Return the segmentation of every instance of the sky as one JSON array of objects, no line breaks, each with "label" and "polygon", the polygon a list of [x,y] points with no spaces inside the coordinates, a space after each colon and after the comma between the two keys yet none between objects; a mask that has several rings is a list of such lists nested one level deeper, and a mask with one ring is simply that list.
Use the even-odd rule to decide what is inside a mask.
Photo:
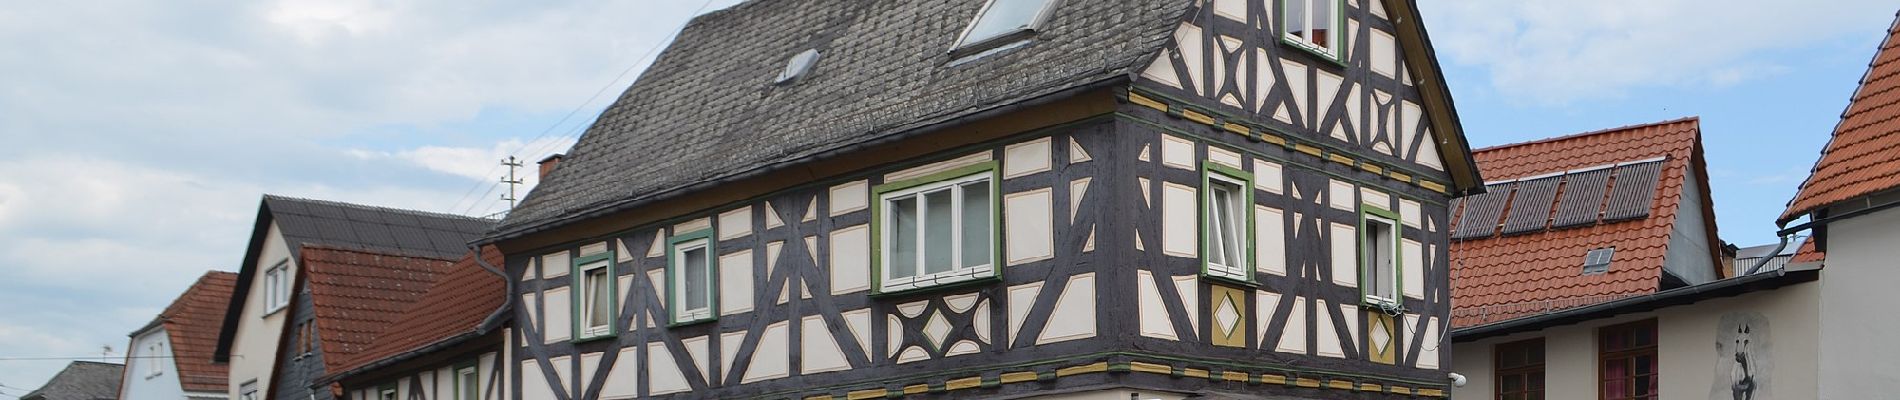
[{"label": "sky", "polygon": [[[0,10],[0,126],[0,246],[0,400],[37,388],[68,361],[31,359],[123,354],[129,332],[145,324],[207,269],[235,270],[262,194],[267,193],[485,216],[503,210],[500,159],[513,154],[529,164],[521,173],[533,184],[533,162],[570,146],[583,127],[636,78],[658,48],[692,15],[729,6],[740,0],[590,1],[375,0],[143,1],[14,1]],[[1773,241],[1773,221],[1810,169],[1896,11],[1891,2],[1868,0],[1817,1],[1797,8],[1765,0],[1419,0],[1471,144],[1481,147],[1690,116],[1701,117],[1718,219],[1724,239],[1746,246]]]}]

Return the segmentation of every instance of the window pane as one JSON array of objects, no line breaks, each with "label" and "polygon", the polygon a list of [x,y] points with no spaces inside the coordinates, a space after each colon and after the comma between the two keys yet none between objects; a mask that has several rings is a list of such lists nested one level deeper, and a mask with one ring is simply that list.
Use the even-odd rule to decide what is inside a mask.
[{"label": "window pane", "polygon": [[964,43],[973,43],[978,42],[1029,28],[1036,16],[1049,0],[992,0],[991,3],[971,28]]},{"label": "window pane", "polygon": [[918,225],[917,206],[918,200],[914,197],[907,197],[890,202],[892,216],[890,236],[889,276],[893,278],[905,278],[917,276],[917,235]]},{"label": "window pane", "polygon": [[1215,184],[1210,186],[1208,230],[1213,237],[1209,238],[1210,252],[1208,256],[1210,264],[1222,267],[1234,266],[1228,254],[1232,253],[1228,249],[1234,245],[1234,241],[1232,237],[1232,228],[1229,222],[1229,207],[1232,203],[1230,194],[1224,185]]},{"label": "window pane", "polygon": [[687,297],[684,301],[686,305],[684,310],[690,311],[703,309],[708,307],[708,295],[707,256],[705,247],[701,247],[685,251],[685,265],[683,269],[685,274],[685,285],[684,292]]},{"label": "window pane", "polygon": [[475,370],[463,370],[460,374],[461,395],[459,399],[466,400],[473,400],[479,397],[479,384],[477,381]]},{"label": "window pane", "polygon": [[925,264],[924,273],[930,274],[953,271],[954,252],[953,247],[955,220],[953,216],[953,193],[948,189],[924,194],[925,219],[923,224],[924,232]]},{"label": "window pane", "polygon": [[1309,0],[1286,0],[1286,10],[1284,18],[1286,32],[1290,35],[1302,38],[1307,38],[1307,25],[1309,16],[1307,10]]},{"label": "window pane", "polygon": [[1522,376],[1518,375],[1509,375],[1501,377],[1500,387],[1502,392],[1521,392],[1523,388]]},{"label": "window pane", "polygon": [[1398,295],[1396,288],[1395,261],[1393,252],[1394,234],[1395,227],[1383,221],[1375,221],[1371,246],[1375,250],[1372,259],[1374,275],[1376,276],[1374,289],[1381,296],[1392,299],[1397,299]]},{"label": "window pane", "polygon": [[611,286],[612,278],[608,277],[607,268],[600,268],[588,272],[591,307],[589,327],[601,327],[609,325],[613,317],[612,310],[612,303],[613,295]]},{"label": "window pane", "polygon": [[1315,0],[1311,7],[1313,13],[1312,28],[1308,38],[1315,44],[1331,50],[1331,34],[1334,30],[1333,26],[1337,21],[1334,8],[1339,4],[1338,0]]},{"label": "window pane", "polygon": [[990,212],[991,204],[989,180],[963,184],[962,188],[961,263],[963,267],[971,267],[989,264],[991,260],[991,248],[994,242],[990,226],[993,218]]}]

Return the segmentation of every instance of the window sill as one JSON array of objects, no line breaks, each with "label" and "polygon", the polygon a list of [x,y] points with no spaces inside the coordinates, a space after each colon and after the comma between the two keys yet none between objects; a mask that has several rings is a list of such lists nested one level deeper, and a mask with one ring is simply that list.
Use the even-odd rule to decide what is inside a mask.
[{"label": "window sill", "polygon": [[593,342],[611,339],[613,339],[617,337],[616,333],[610,332],[609,333],[591,336],[579,337],[574,338],[569,342],[576,344]]},{"label": "window sill", "polygon": [[1209,271],[1205,271],[1200,275],[1206,279],[1217,282],[1243,286],[1250,288],[1258,288],[1261,284],[1256,281],[1232,276],[1222,273],[1217,273]]},{"label": "window sill", "polygon": [[1289,38],[1283,34],[1279,40],[1287,47],[1291,47],[1303,51],[1329,63],[1331,65],[1343,68],[1347,66],[1343,54],[1316,46],[1297,39]]},{"label": "window sill", "polygon": [[1402,301],[1389,300],[1375,297],[1363,297],[1361,303],[1363,307],[1373,310],[1404,312],[1406,311]]},{"label": "window sill", "polygon": [[670,322],[667,326],[669,328],[676,328],[703,324],[717,321],[719,317],[717,314],[713,314],[708,311],[709,315],[701,317],[693,317],[689,319],[679,320]]},{"label": "window sill", "polygon": [[992,271],[985,274],[970,276],[950,281],[945,281],[922,286],[881,287],[869,296],[874,298],[907,295],[957,289],[983,285],[1001,281],[1001,276]]}]

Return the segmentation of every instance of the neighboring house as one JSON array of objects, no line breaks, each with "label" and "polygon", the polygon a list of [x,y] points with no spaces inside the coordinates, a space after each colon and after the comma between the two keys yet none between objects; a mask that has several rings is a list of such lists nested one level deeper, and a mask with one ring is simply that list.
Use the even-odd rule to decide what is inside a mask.
[{"label": "neighboring house", "polygon": [[452,265],[427,286],[426,293],[405,305],[392,321],[382,325],[373,343],[329,368],[332,373],[318,382],[339,382],[348,399],[359,400],[407,399],[420,400],[496,400],[512,398],[504,391],[505,361],[502,326],[507,320],[505,282],[497,268],[504,263],[502,255],[491,247],[485,250],[479,262],[472,253]]},{"label": "neighboring house", "polygon": [[1481,149],[1473,153],[1481,171],[1490,180],[1486,193],[1457,200],[1451,238],[1453,327],[1469,327],[1528,315],[1599,303],[1722,279],[1728,273],[1721,267],[1723,243],[1718,239],[1698,118],[1687,118]]},{"label": "neighboring house", "polygon": [[87,361],[74,361],[38,389],[19,397],[20,400],[109,400],[117,398],[121,379],[124,372],[124,365]]},{"label": "neighboring house", "polygon": [[[1488,399],[1569,398],[1630,399],[1889,399],[1900,386],[1900,372],[1892,368],[1900,347],[1891,337],[1900,327],[1883,302],[1900,276],[1894,268],[1900,246],[1900,154],[1892,151],[1892,143],[1900,143],[1900,102],[1893,94],[1900,93],[1900,19],[1895,20],[1812,174],[1777,222],[1784,226],[1804,218],[1809,221],[1778,232],[1783,237],[1813,229],[1808,241],[1787,240],[1787,246],[1800,248],[1782,265],[1742,271],[1736,277],[1596,304],[1454,329],[1452,370],[1470,377],[1469,385],[1452,390],[1455,398]],[[1592,290],[1596,288],[1543,277],[1532,286]],[[1466,276],[1455,275],[1455,285],[1464,290]],[[1770,248],[1758,254],[1781,254],[1786,251]],[[1557,275],[1532,268],[1529,274]],[[1569,246],[1569,242],[1553,241],[1545,245]],[[1737,260],[1738,269],[1755,267]]]},{"label": "neighboring house", "polygon": [[119,399],[124,400],[168,400],[189,399],[198,400],[227,399],[227,364],[212,362],[212,355],[237,275],[229,272],[211,271],[203,275],[148,325],[132,333]]},{"label": "neighboring house", "polygon": [[[1731,276],[1739,276],[1747,274],[1748,268],[1755,268],[1759,264],[1758,271],[1771,271],[1780,269],[1792,261],[1799,248],[1804,246],[1806,242],[1805,236],[1792,239],[1788,245],[1772,244],[1736,249]],[[1761,261],[1765,259],[1769,260],[1765,264]]]},{"label": "neighboring house", "polygon": [[[342,319],[329,329],[311,322],[320,316],[331,289],[340,296],[359,295],[368,300],[383,300],[404,292],[382,292],[383,286],[434,279],[414,269],[383,271],[383,266],[446,265],[470,251],[467,244],[493,225],[492,220],[317,200],[264,196],[219,333],[213,360],[228,363],[230,397],[234,400],[333,398],[335,389],[309,386],[325,373],[324,354],[348,354],[367,344],[354,320]],[[352,316],[362,313],[388,313],[388,309],[366,308],[335,312]],[[323,262],[327,268],[314,273],[306,270],[307,262]],[[363,307],[398,307],[384,302]],[[279,389],[277,383],[291,383]]]},{"label": "neighboring house", "polygon": [[1483,188],[1412,1],[1276,0],[970,1],[757,0],[697,17],[487,240],[506,252],[515,312],[509,347],[514,399],[721,398],[1003,398],[1052,395],[1103,399],[1250,396],[1269,398],[1441,398],[1448,383],[1439,335],[1449,314],[1446,220],[1450,198]]}]

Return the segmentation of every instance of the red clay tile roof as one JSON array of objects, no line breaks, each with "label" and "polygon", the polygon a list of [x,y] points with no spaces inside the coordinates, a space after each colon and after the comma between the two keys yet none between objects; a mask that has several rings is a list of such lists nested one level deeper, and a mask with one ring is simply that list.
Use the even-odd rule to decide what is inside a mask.
[{"label": "red clay tile roof", "polygon": [[[1693,169],[1702,177],[1699,119],[1689,118],[1481,149],[1473,152],[1482,175],[1495,181],[1537,176],[1618,163],[1665,157],[1651,211],[1646,218],[1530,232],[1523,234],[1452,241],[1450,250],[1452,262],[1453,325],[1461,328],[1530,314],[1603,302],[1626,296],[1658,292],[1666,251],[1678,211],[1685,175]],[[1606,274],[1582,275],[1580,271],[1589,250],[1615,246],[1612,266]],[[1715,238],[1712,207],[1701,211],[1709,222],[1708,235]]]},{"label": "red clay tile roof", "polygon": [[1805,244],[1800,247],[1795,256],[1791,258],[1790,262],[1794,263],[1825,262],[1826,253],[1818,250],[1815,240],[1808,240]]},{"label": "red clay tile roof", "polygon": [[1836,203],[1900,187],[1900,17],[1897,17],[1841,118],[1830,141],[1807,179],[1778,222],[1784,223]]},{"label": "red clay tile roof", "polygon": [[[486,318],[501,306],[507,296],[502,278],[480,267],[471,253],[452,265],[428,291],[410,306],[378,336],[376,342],[354,356],[339,368],[329,369],[333,373],[345,373],[369,366],[376,362],[449,340],[461,334],[477,332]],[[483,248],[483,260],[492,266],[502,265],[504,260],[501,251],[491,246]]]},{"label": "red clay tile roof", "polygon": [[168,335],[181,385],[185,391],[225,393],[228,389],[228,364],[213,362],[212,358],[229,298],[235,286],[237,273],[210,270],[168,306],[158,317]]},{"label": "red clay tile roof", "polygon": [[317,334],[327,371],[339,371],[342,366],[361,364],[359,358],[380,340],[379,335],[398,322],[404,310],[422,298],[438,279],[449,270],[455,261],[411,256],[394,255],[310,245],[305,245],[301,254],[301,264],[314,306]]}]

